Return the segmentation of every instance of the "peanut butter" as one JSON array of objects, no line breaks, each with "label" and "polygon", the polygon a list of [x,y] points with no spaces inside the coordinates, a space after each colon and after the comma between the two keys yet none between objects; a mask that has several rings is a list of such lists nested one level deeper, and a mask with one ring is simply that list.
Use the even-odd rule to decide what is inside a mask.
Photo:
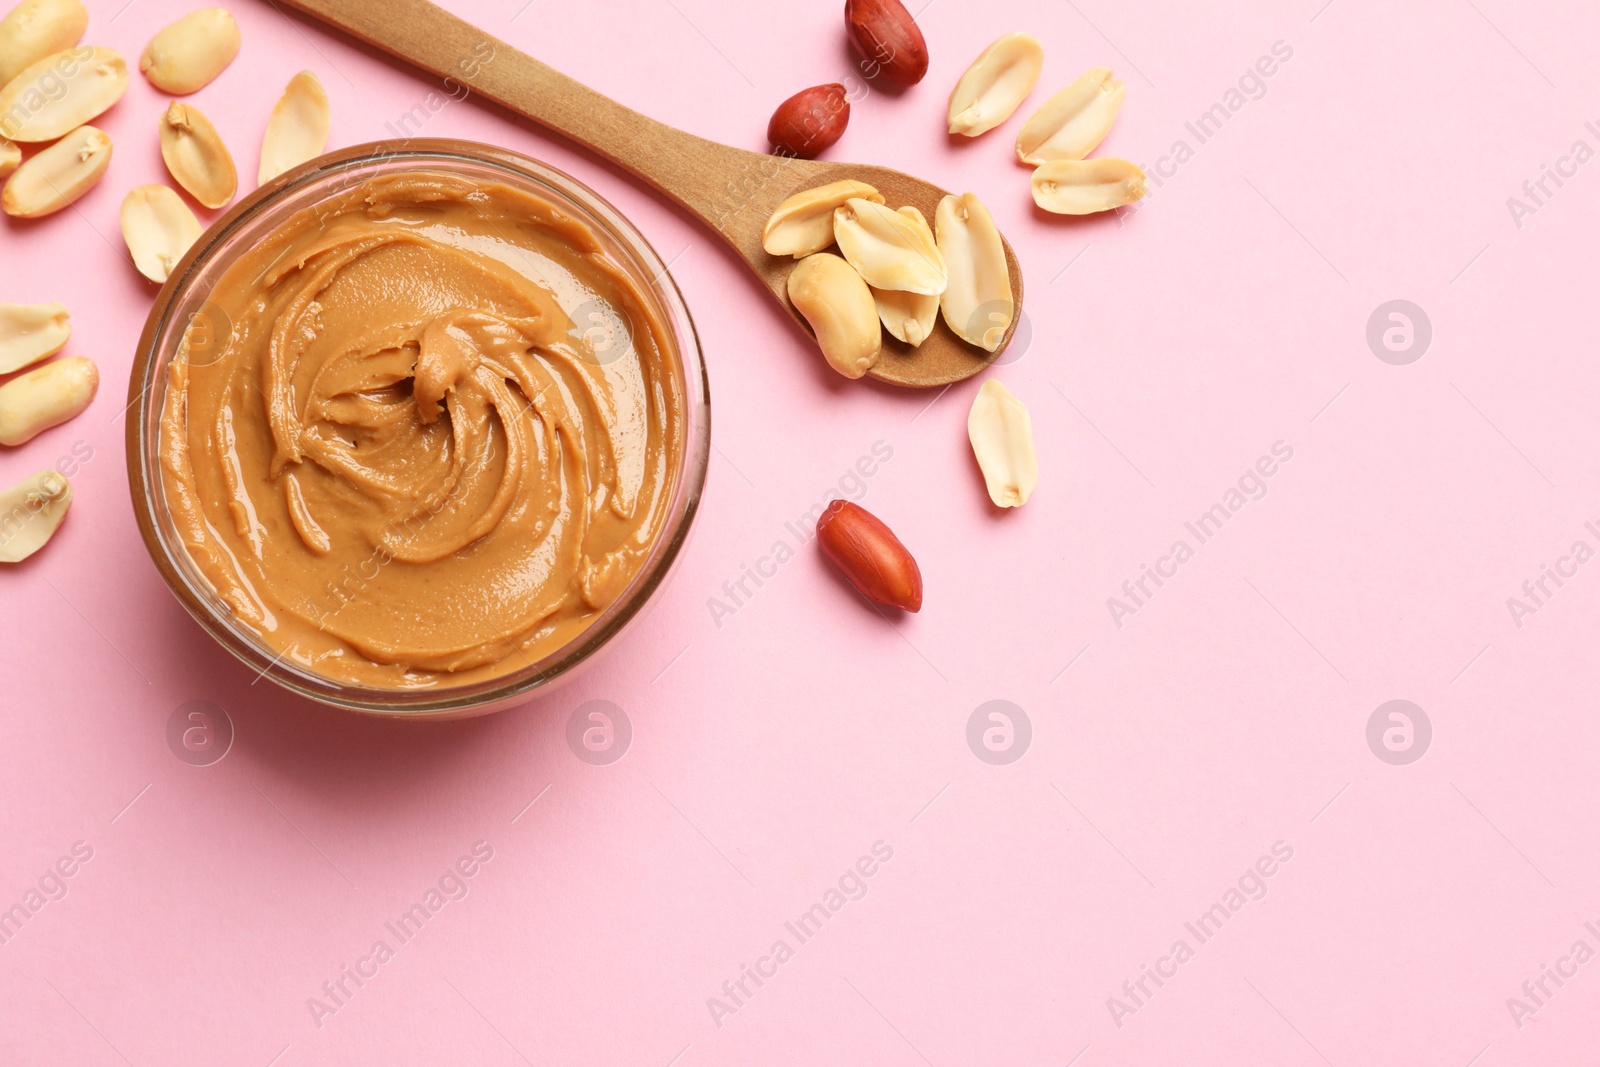
[{"label": "peanut butter", "polygon": [[159,442],[163,488],[176,528],[200,573],[241,622],[286,660],[339,683],[390,688],[427,688],[481,681],[526,668],[577,638],[630,584],[665,531],[684,446],[684,388],[669,333],[652,298],[582,222],[522,190],[425,170],[367,180],[293,216],[224,270],[205,308],[206,325],[226,332],[197,344],[192,330],[169,367]]}]

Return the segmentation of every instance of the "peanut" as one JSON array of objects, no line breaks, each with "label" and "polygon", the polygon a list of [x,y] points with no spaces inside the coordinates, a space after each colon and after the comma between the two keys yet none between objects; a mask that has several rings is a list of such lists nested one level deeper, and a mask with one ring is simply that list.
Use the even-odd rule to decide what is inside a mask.
[{"label": "peanut", "polygon": [[155,88],[172,95],[183,95],[195,92],[216,78],[236,58],[241,41],[239,28],[232,15],[223,8],[213,7],[194,11],[163,28],[153,36],[142,53],[139,68]]},{"label": "peanut", "polygon": [[[873,288],[872,292],[883,327],[894,337],[914,347],[919,346],[930,334],[938,319],[941,297],[911,293],[901,290],[888,290]],[[898,209],[899,213],[913,220],[924,228],[928,227],[925,218],[917,208],[907,205]]]},{"label": "peanut", "polygon": [[968,418],[968,435],[975,457],[984,476],[988,495],[995,505],[1002,508],[1018,507],[1027,502],[1037,484],[1038,471],[1029,411],[998,379],[990,378],[984,382],[974,399]]},{"label": "peanut", "polygon": [[5,178],[15,171],[20,164],[22,157],[20,148],[12,142],[0,138],[0,178]]},{"label": "peanut", "polygon": [[80,198],[104,176],[112,156],[112,141],[103,131],[91,126],[82,126],[30,158],[11,175],[0,194],[0,208],[13,217],[33,218],[59,211]]},{"label": "peanut", "polygon": [[873,187],[860,181],[844,180],[800,192],[786,199],[773,214],[765,225],[762,237],[764,250],[773,255],[791,255],[798,259],[824,250],[834,243],[834,211],[852,198],[861,198],[882,204],[885,198]]},{"label": "peanut", "polygon": [[17,142],[42,142],[54,140],[94,119],[121,99],[130,79],[122,55],[109,48],[82,46],[55,53],[33,63],[0,88],[0,136]]},{"label": "peanut", "polygon": [[82,412],[94,398],[98,384],[98,372],[92,360],[81,356],[56,360],[18,376],[0,387],[0,445],[14,446],[24,443],[43,431],[67,421]]},{"label": "peanut", "polygon": [[290,81],[271,114],[263,142],[258,177],[261,184],[321,154],[325,149],[331,122],[331,111],[327,95],[315,73],[308,70],[297,73]]},{"label": "peanut", "polygon": [[949,98],[948,111],[949,132],[974,138],[1006,121],[1032,90],[1042,69],[1043,51],[1038,41],[1026,34],[1012,33],[1000,37],[981,53],[959,80]]},{"label": "peanut", "polygon": [[237,189],[237,173],[232,157],[214,126],[196,106],[172,102],[160,122],[160,140],[162,157],[174,179],[199,202],[210,209],[220,208],[232,199]]},{"label": "peanut", "polygon": [[839,373],[850,378],[860,378],[874,365],[881,351],[882,333],[876,306],[867,284],[845,260],[834,254],[825,252],[811,255],[801,260],[790,273],[786,286],[791,301],[811,326],[825,359]]},{"label": "peanut", "polygon": [[911,293],[899,290],[884,290],[875,288],[871,290],[883,328],[896,338],[914,347],[920,346],[931,333],[938,319],[940,304],[939,297]]},{"label": "peanut", "polygon": [[923,592],[920,571],[913,557],[888,527],[874,515],[855,504],[844,500],[836,500],[829,504],[817,524],[817,538],[820,549],[838,568],[855,589],[870,601],[914,613],[920,610]]},{"label": "peanut", "polygon": [[1016,309],[1003,240],[988,210],[973,193],[945,196],[936,210],[937,240],[949,272],[950,282],[940,298],[941,312],[950,329],[965,341],[990,352],[996,351],[1010,326]]},{"label": "peanut", "polygon": [[1126,160],[1106,157],[1084,160],[1054,160],[1044,163],[1035,170],[1031,183],[1033,198],[1040,208],[1058,214],[1083,215],[1114,209],[1136,201],[1146,194],[1146,176],[1138,166]]},{"label": "peanut", "polygon": [[68,309],[60,303],[29,305],[0,303],[0,374],[9,374],[58,352],[70,338],[71,328]]},{"label": "peanut", "polygon": [[863,59],[862,71],[870,79],[880,73],[889,81],[899,86],[908,87],[921,81],[928,68],[928,53],[924,37],[914,18],[899,0],[847,0],[845,13],[847,32],[852,45]]},{"label": "peanut", "polygon": [[1114,79],[1110,68],[1093,68],[1051,97],[1034,112],[1024,125],[1017,138],[1016,153],[1021,162],[1036,165],[1055,159],[1083,159],[1101,143],[1110,131],[1126,95],[1126,84]]},{"label": "peanut", "polygon": [[837,142],[844,132],[849,121],[850,107],[843,84],[832,83],[804,89],[782,102],[774,112],[768,127],[768,142],[776,154],[811,160]]},{"label": "peanut", "polygon": [[57,471],[46,469],[0,492],[0,563],[18,563],[34,554],[51,538],[62,522],[71,504],[72,490],[66,478]]},{"label": "peanut", "polygon": [[89,15],[81,0],[23,0],[0,23],[0,87],[4,85],[37,61],[75,45],[87,27]]},{"label": "peanut", "polygon": [[891,289],[936,296],[949,284],[947,270],[932,233],[922,215],[909,216],[869,200],[854,198],[835,210],[834,217],[834,236],[845,258],[869,285],[881,289]]},{"label": "peanut", "polygon": [[120,222],[124,239],[136,267],[144,276],[158,283],[165,282],[176,264],[203,231],[201,225],[175,191],[163,185],[146,185],[133,188],[124,200],[120,212]]}]

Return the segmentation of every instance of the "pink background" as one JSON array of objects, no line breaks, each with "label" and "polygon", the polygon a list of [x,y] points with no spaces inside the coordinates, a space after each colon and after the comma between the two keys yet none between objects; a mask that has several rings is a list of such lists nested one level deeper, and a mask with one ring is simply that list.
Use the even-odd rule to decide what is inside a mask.
[{"label": "pink background", "polygon": [[[654,611],[589,674],[548,698],[488,719],[432,725],[361,720],[257,684],[185,616],[144,554],[126,497],[121,410],[132,350],[154,291],[120,258],[117,207],[129,186],[164,179],[154,128],[163,100],[141,77],[103,123],[118,145],[109,176],[72,211],[34,224],[0,223],[0,300],[68,302],[76,329],[67,353],[95,357],[105,384],[86,415],[0,456],[4,485],[88,446],[67,525],[38,558],[0,574],[0,908],[19,902],[79,840],[93,854],[0,950],[0,1062],[90,1064],[1153,1064],[1568,1064],[1600,1044],[1600,963],[1582,966],[1518,1025],[1506,1001],[1568,954],[1600,914],[1593,689],[1600,564],[1587,564],[1519,627],[1505,603],[1600,521],[1593,257],[1600,221],[1600,163],[1580,168],[1518,224],[1506,204],[1600,120],[1599,13],[1573,2],[1535,12],[1506,0],[1148,3],[935,0],[920,15],[933,60],[926,82],[901,96],[871,89],[831,157],[896,165],[985,198],[1025,265],[1032,344],[994,372],[1032,409],[1043,479],[1025,509],[989,508],[964,435],[973,381],[936,396],[839,381],[707,232],[592,159],[473,101],[449,104],[420,132],[503,143],[566,169],[621,206],[671,263],[701,327],[714,398],[716,449],[695,538]],[[836,0],[768,4],[710,0],[450,0],[459,14],[625,103],[704,136],[759,149],[771,107],[798,88],[853,75]],[[1033,32],[1048,52],[1037,100],[1091,65],[1112,65],[1130,88],[1105,152],[1153,165],[1181,138],[1194,150],[1138,212],[1077,222],[1037,214],[1009,149],[1021,116],[979,142],[951,144],[941,126],[946,91],[984,42],[1011,29]],[[334,104],[333,147],[377,139],[434,86],[269,4],[230,0],[245,40],[235,65],[197,96],[253,178],[265,114],[293,71],[317,70]],[[923,613],[888,623],[857,600],[807,545],[719,627],[708,605],[879,442],[891,450],[862,497],[915,551],[927,583]],[[1141,610],[1116,625],[1106,605],[1279,440],[1294,456]],[[225,708],[238,736],[220,763],[192,767],[168,749],[166,723],[189,700]],[[610,766],[582,762],[565,740],[569,715],[587,700],[612,700],[632,721],[632,748]],[[94,0],[89,39],[130,57],[186,3]],[[1365,340],[1369,315],[1397,297],[1424,308],[1434,341],[1410,366],[1380,362]],[[1392,698],[1424,708],[1434,737],[1419,762],[1391,766],[1368,749],[1368,717]],[[1000,698],[1026,711],[1032,744],[1009,766],[980,761],[965,739],[974,708]],[[481,840],[494,857],[405,945],[385,929]],[[785,930],[881,840],[894,854],[807,944]],[[1185,130],[1281,40],[1293,54],[1206,144]],[[1279,842],[1293,854],[1205,945],[1185,930]],[[396,952],[333,1013],[315,1020],[307,1002],[383,938]],[[707,1005],[782,938],[795,954],[720,1020]],[[1122,990],[1182,938],[1195,954],[1136,1004]]]}]

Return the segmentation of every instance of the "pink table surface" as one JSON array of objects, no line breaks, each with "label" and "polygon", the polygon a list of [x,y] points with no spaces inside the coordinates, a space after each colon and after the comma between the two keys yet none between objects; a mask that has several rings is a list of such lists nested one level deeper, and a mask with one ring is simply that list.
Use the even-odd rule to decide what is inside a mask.
[{"label": "pink table surface", "polygon": [[[900,166],[984,197],[1025,264],[1030,337],[994,372],[1032,409],[1043,479],[1027,507],[1004,515],[988,507],[963,429],[975,383],[918,394],[838,380],[708,233],[592,158],[473,101],[448,103],[420,132],[501,143],[565,168],[619,205],[662,252],[698,317],[714,396],[714,453],[701,516],[680,570],[643,623],[571,687],[499,716],[444,725],[370,721],[294,699],[235,664],[180,610],[143,552],[126,495],[121,408],[133,348],[154,291],[119,257],[118,204],[129,186],[164,179],[154,129],[163,98],[139,76],[103,124],[118,145],[109,177],[72,211],[37,224],[0,223],[0,300],[71,304],[74,352],[97,359],[105,385],[86,415],[0,456],[0,484],[74,456],[76,503],[57,539],[32,562],[0,573],[0,908],[22,907],[0,948],[0,1062],[95,1064],[1234,1064],[1547,1064],[1580,1062],[1600,1041],[1600,873],[1593,695],[1600,602],[1600,527],[1593,263],[1600,218],[1600,83],[1593,7],[1472,0],[1146,3],[932,0],[920,14],[933,59],[927,81],[901,96],[866,86],[835,157]],[[855,76],[835,0],[775,4],[694,0],[449,0],[458,13],[617,99],[701,135],[758,149],[774,103],[805,85]],[[986,139],[953,145],[941,127],[946,90],[985,41],[1012,29],[1035,33],[1048,51],[1041,95],[1092,65],[1115,66],[1129,98],[1104,152],[1143,161],[1162,181],[1139,211],[1074,222],[1036,213],[1009,147],[1021,116]],[[239,60],[198,97],[252,177],[266,112],[294,70],[317,70],[334,104],[333,147],[381,138],[437,86],[267,3],[229,0],[245,36]],[[923,613],[889,623],[855,599],[788,524],[841,486],[891,523],[919,558],[927,589]],[[175,0],[95,0],[89,39],[136,57],[151,33],[187,9]],[[168,722],[194,700],[222,709],[236,737],[218,763],[177,759]],[[632,725],[624,759],[587,763],[566,738],[576,708],[610,700]],[[994,699],[1019,707],[997,754],[967,739],[975,711]],[[735,604],[723,590],[782,543],[799,552]],[[1413,301],[1411,347],[1371,346],[1393,300]],[[1186,524],[1231,501],[1226,523],[1202,544]],[[1371,719],[1390,700],[1412,701],[1408,720]],[[1146,565],[1171,575],[1129,599]],[[857,482],[847,472],[873,452],[889,455]],[[421,929],[392,926],[419,904]]]}]

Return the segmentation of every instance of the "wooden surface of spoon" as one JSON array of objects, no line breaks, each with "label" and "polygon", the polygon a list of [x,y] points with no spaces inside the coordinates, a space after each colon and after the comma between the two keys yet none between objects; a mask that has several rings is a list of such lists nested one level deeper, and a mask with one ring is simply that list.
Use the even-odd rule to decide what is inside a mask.
[{"label": "wooden surface of spoon", "polygon": [[[722,145],[676,129],[634,112],[424,0],[281,0],[285,3],[419,68],[460,85],[595,152],[667,196],[721,235],[747,263],[780,305],[809,334],[809,329],[788,300],[786,284],[794,259],[767,255],[761,246],[761,230],[775,207],[794,193],[846,177],[878,187],[890,206],[914,205],[931,221],[946,189],[886,167],[778,157]],[[940,386],[969,377],[991,363],[1010,342],[1021,312],[1024,282],[1010,242],[1005,246],[1016,309],[1000,347],[993,354],[964,343],[942,321],[922,345],[913,349],[884,333],[883,353],[868,376],[908,388]]]}]

